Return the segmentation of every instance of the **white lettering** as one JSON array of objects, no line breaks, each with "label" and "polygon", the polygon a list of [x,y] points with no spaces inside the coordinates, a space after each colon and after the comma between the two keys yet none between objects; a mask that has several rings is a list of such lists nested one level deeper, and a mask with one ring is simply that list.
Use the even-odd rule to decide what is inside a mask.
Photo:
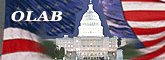
[{"label": "white lettering", "polygon": [[30,20],[31,16],[31,13],[34,11],[27,11],[27,19],[24,21],[36,21],[36,17],[34,20]]},{"label": "white lettering", "polygon": [[43,11],[39,18],[38,17],[37,21],[40,21],[41,18],[45,19],[42,21],[49,21],[47,17],[46,11]]},{"label": "white lettering", "polygon": [[[53,12],[52,17],[53,18],[49,21],[60,21],[62,18],[61,14],[62,16],[62,12],[60,11],[51,11]],[[57,17],[57,20],[54,19]],[[58,14],[58,15],[55,14],[59,13]]]},{"label": "white lettering", "polygon": [[[23,20],[24,16],[24,13],[21,11],[17,11],[13,13],[11,17],[11,18],[13,21],[17,21],[17,22]],[[15,18],[15,17],[17,13],[20,13],[21,15],[19,19],[17,20]]]},{"label": "white lettering", "polygon": [[[48,20],[48,18],[46,12],[47,11],[43,11],[41,15],[40,15],[38,19],[36,18],[35,18],[31,20],[31,16],[33,12],[34,11],[27,11],[27,17],[25,21],[41,21],[43,18],[43,21],[58,21],[62,20],[62,15],[61,17],[62,13],[61,11],[52,11],[52,16],[51,20]],[[19,21],[23,20],[24,16],[24,13],[21,11],[17,11],[13,13],[11,17],[12,20],[14,21]],[[16,14],[19,13],[20,13],[20,18],[17,20],[16,19]]]}]

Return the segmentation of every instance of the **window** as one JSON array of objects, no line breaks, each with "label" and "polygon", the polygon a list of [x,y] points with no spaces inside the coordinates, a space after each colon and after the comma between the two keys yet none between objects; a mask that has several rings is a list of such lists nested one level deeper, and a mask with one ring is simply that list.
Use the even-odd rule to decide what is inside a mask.
[{"label": "window", "polygon": [[70,47],[70,45],[67,46]]},{"label": "window", "polygon": [[90,54],[93,55],[93,53]]},{"label": "window", "polygon": [[94,54],[97,55],[97,53]]},{"label": "window", "polygon": [[89,44],[92,45],[92,43]]},{"label": "window", "polygon": [[62,44],[61,47],[64,47]]},{"label": "window", "polygon": [[112,54],[115,56],[115,53]]},{"label": "window", "polygon": [[75,41],[78,42],[78,40]]},{"label": "window", "polygon": [[92,45],[89,46],[92,47]]},{"label": "window", "polygon": [[106,50],[104,47],[102,50]]},{"label": "window", "polygon": [[78,51],[78,48],[75,49]]},{"label": "window", "polygon": [[89,47],[88,50],[90,50]]},{"label": "window", "polygon": [[73,47],[73,45],[70,46]]},{"label": "window", "polygon": [[73,53],[68,54],[71,56],[72,54]]},{"label": "window", "polygon": [[84,47],[82,50],[86,50]]},{"label": "window", "polygon": [[57,46],[60,47],[60,45]]},{"label": "window", "polygon": [[89,41],[92,42],[92,41],[93,40]]},{"label": "window", "polygon": [[100,53],[99,54],[100,56]]},{"label": "window", "polygon": [[111,47],[111,45],[108,46]]}]

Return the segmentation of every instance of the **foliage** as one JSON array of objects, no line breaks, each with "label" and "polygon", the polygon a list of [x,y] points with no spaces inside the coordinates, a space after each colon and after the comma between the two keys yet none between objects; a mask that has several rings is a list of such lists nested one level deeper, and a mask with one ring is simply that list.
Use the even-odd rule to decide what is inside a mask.
[{"label": "foliage", "polygon": [[65,51],[63,47],[61,47],[60,50],[58,58],[61,59],[65,56],[64,55]]},{"label": "foliage", "polygon": [[127,45],[119,49],[123,49],[123,58],[126,59],[130,59],[135,57],[139,57],[141,55],[140,52],[138,52],[136,48],[135,49],[134,44],[131,44]]},{"label": "foliage", "polygon": [[47,50],[47,54],[51,57],[53,58],[57,57],[58,59],[62,59],[64,57],[64,53],[65,51],[63,47],[59,50],[60,49],[56,49],[56,44],[55,46],[54,42],[49,41],[45,41],[41,44],[44,45]]}]

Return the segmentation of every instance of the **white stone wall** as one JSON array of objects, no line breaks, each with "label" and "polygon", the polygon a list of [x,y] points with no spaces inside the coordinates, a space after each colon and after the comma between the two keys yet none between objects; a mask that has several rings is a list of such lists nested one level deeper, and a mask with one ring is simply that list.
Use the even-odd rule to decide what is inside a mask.
[{"label": "white stone wall", "polygon": [[[73,38],[58,38],[56,39],[56,43],[59,47],[63,47],[64,45],[65,50],[68,51],[76,51],[77,56],[81,57],[81,59],[84,55],[84,57],[86,56],[90,57],[89,56],[95,57],[108,56],[108,52],[111,51],[113,52],[116,51],[118,46],[117,45],[117,37],[110,38],[108,37],[75,37]],[[72,47],[70,46],[73,45]]]},{"label": "white stone wall", "polygon": [[70,51],[74,51],[74,40],[70,38],[60,38],[62,39],[59,38],[57,39],[56,40],[56,44],[60,50],[61,47],[63,47],[67,50]]}]

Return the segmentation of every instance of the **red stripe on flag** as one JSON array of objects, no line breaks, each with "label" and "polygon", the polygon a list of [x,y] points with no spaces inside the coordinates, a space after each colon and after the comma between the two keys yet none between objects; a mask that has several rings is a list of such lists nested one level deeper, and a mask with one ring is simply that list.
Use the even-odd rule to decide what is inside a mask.
[{"label": "red stripe on flag", "polygon": [[144,55],[140,57],[137,57],[130,60],[149,60],[158,56],[164,53],[165,53],[165,46],[163,46],[163,47],[151,53]]},{"label": "red stripe on flag", "polygon": [[160,0],[120,0],[123,1],[135,1],[138,2],[136,1],[145,2],[163,2]]},{"label": "red stripe on flag", "polygon": [[165,31],[165,27],[162,27],[158,28],[132,28],[135,34],[138,35],[144,35],[155,34]]},{"label": "red stripe on flag", "polygon": [[124,15],[126,20],[129,21],[158,21],[165,20],[165,11],[124,11]]},{"label": "red stripe on flag", "polygon": [[14,39],[10,40],[4,40],[3,43],[2,54],[4,54],[16,52],[29,51],[33,52],[46,53],[46,49],[40,44],[36,42],[30,40],[22,39]]},{"label": "red stripe on flag", "polygon": [[147,41],[142,42],[142,44],[146,47],[150,47],[155,45],[163,41],[164,39],[165,41],[165,36],[159,39]]}]

